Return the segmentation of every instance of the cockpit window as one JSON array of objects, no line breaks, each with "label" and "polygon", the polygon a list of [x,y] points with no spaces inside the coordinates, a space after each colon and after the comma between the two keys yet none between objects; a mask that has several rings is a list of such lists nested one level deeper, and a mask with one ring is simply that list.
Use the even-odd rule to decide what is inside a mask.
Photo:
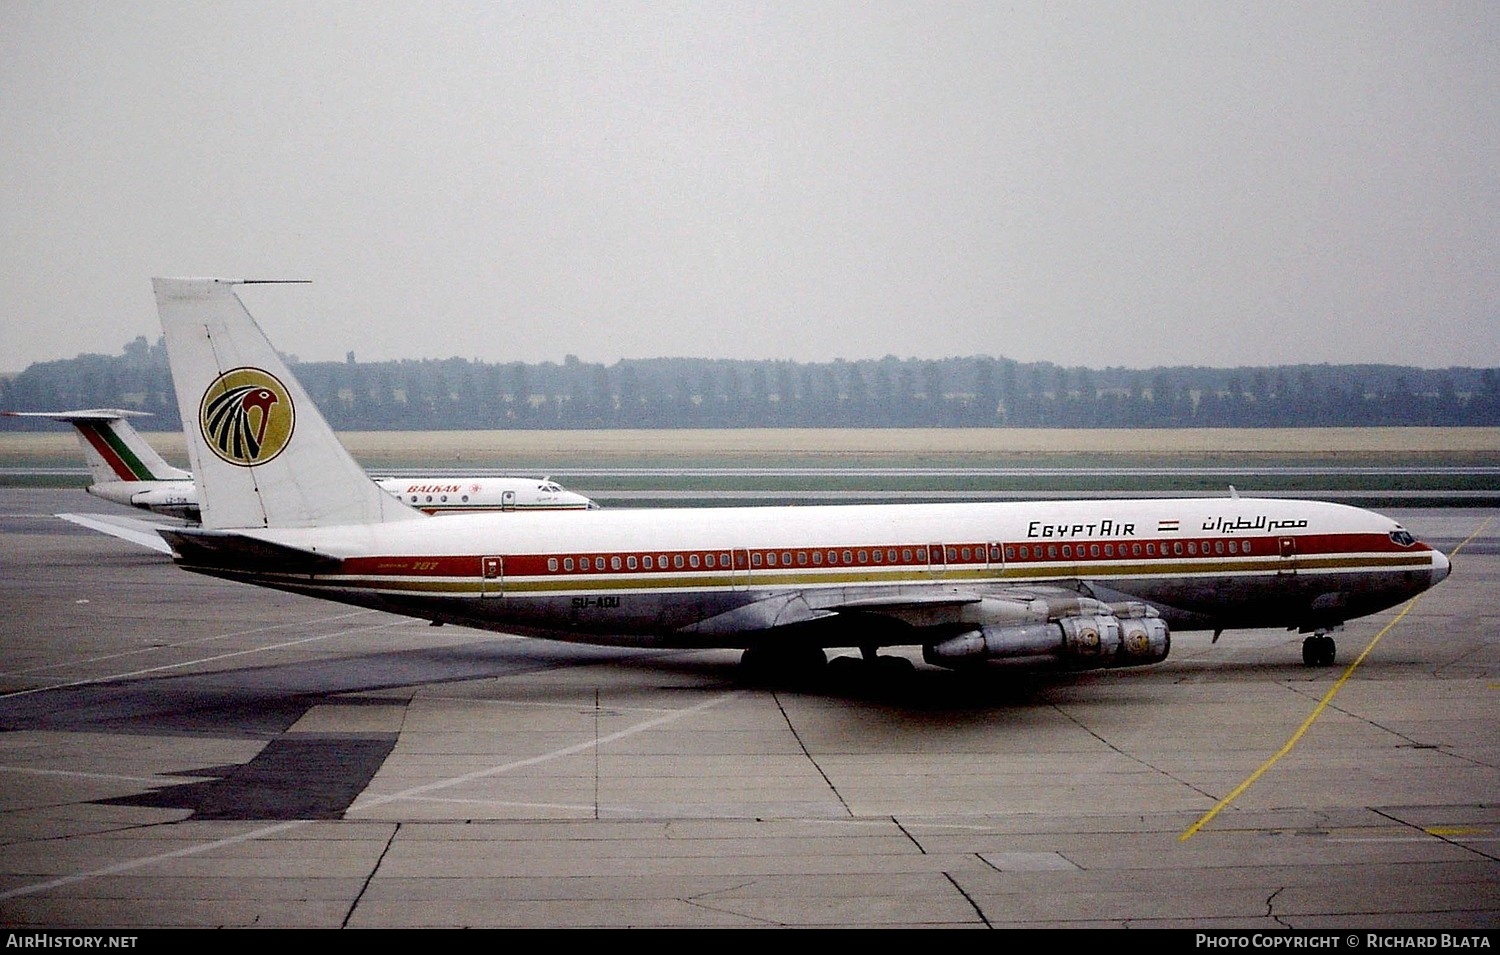
[{"label": "cockpit window", "polygon": [[1407,547],[1414,545],[1416,541],[1414,537],[1407,531],[1403,528],[1398,527],[1390,532],[1389,536],[1392,541],[1400,546]]}]

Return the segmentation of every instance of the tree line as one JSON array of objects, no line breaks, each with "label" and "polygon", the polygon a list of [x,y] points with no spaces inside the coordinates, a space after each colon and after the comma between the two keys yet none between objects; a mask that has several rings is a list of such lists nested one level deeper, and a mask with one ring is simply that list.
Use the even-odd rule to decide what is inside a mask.
[{"label": "tree line", "polygon": [[[929,360],[894,358],[816,363],[691,358],[622,360],[610,365],[584,362],[570,355],[560,363],[497,363],[465,359],[358,362],[351,351],[344,362],[300,362],[288,355],[300,381],[334,427],[343,430],[534,429],[837,427],[1091,427],[1500,426],[1500,368],[1425,369],[1392,365],[1315,365],[1221,368],[1187,366],[1146,369],[1068,367],[979,356]],[[138,409],[158,416],[144,426],[174,429],[180,419],[163,344],[140,336],[113,356],[93,354],[35,364],[0,382],[0,410],[43,411],[101,407]],[[12,418],[15,427],[46,426]]]}]

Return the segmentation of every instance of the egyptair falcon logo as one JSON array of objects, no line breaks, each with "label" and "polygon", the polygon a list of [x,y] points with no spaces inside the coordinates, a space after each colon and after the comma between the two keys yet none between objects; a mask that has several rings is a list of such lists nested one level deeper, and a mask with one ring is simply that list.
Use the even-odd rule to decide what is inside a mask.
[{"label": "egyptair falcon logo", "polygon": [[260,369],[244,367],[225,372],[206,389],[200,407],[200,428],[209,448],[224,461],[239,466],[251,466],[266,463],[281,453],[289,443],[295,422],[295,411],[288,390],[276,377]]}]

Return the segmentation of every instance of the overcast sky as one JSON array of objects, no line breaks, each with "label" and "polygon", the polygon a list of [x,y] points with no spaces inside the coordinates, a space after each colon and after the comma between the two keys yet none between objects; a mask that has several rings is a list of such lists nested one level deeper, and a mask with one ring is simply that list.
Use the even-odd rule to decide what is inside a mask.
[{"label": "overcast sky", "polygon": [[1500,3],[1286,2],[683,3],[105,2],[0,2],[0,371],[89,351],[113,354],[136,335],[160,335],[149,280],[154,274],[313,279],[313,286],[248,288],[243,295],[279,348],[307,360],[475,357],[498,361],[683,356],[815,360],[984,354],[1073,365],[1380,363],[1500,366]]}]

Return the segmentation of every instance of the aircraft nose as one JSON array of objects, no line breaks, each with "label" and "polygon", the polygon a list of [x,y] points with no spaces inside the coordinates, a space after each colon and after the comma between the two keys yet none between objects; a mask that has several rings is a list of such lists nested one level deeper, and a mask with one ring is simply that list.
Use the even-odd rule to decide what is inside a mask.
[{"label": "aircraft nose", "polygon": [[1432,560],[1431,581],[1434,585],[1446,578],[1449,574],[1451,567],[1449,558],[1440,551],[1434,549],[1432,553]]}]

